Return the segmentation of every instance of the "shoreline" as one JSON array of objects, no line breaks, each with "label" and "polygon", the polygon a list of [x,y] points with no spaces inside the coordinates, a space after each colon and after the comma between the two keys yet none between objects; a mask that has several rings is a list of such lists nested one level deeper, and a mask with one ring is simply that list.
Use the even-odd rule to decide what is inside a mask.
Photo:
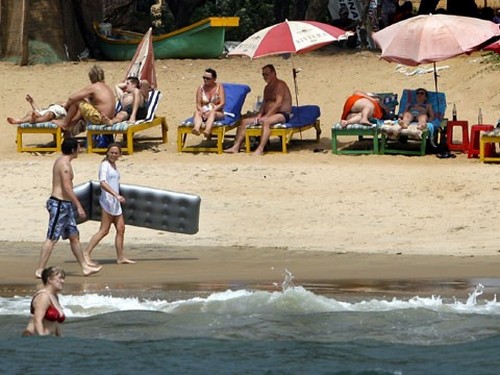
[{"label": "shoreline", "polygon": [[[293,284],[321,294],[362,295],[389,295],[414,296],[423,293],[427,295],[442,295],[466,298],[479,283],[485,286],[484,299],[500,292],[500,279],[497,274],[500,267],[500,257],[492,256],[416,255],[398,254],[380,254],[282,250],[269,248],[257,248],[245,249],[240,247],[218,248],[176,246],[166,249],[158,246],[132,245],[127,248],[127,254],[138,263],[130,265],[116,265],[113,246],[104,245],[96,249],[95,258],[104,268],[98,273],[88,277],[83,276],[67,244],[61,243],[55,247],[50,263],[63,267],[67,273],[64,293],[123,293],[129,295],[142,294],[146,292],[174,290],[198,292],[213,292],[231,289],[253,289],[273,291],[280,291],[288,271],[293,277]],[[30,251],[26,247],[34,248],[33,243],[1,242],[0,247],[0,295],[4,296],[24,292],[29,295],[40,282],[33,276],[38,256],[38,249]]]}]

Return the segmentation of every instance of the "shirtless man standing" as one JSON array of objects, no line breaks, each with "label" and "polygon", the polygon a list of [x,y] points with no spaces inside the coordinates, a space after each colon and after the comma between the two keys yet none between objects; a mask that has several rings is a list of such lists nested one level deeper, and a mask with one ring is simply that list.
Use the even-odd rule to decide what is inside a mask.
[{"label": "shirtless man standing", "polygon": [[66,104],[67,116],[62,127],[67,135],[71,134],[72,129],[78,121],[82,118],[87,122],[94,124],[105,124],[105,118],[113,118],[115,113],[115,97],[112,90],[104,81],[104,71],[99,67],[94,65],[89,72],[89,77],[91,84],[70,96]]},{"label": "shirtless man standing", "polygon": [[79,232],[77,228],[74,210],[76,206],[79,217],[85,218],[86,214],[73,190],[73,178],[74,176],[71,161],[77,157],[80,150],[77,140],[73,138],[65,138],[62,144],[62,155],[54,162],[52,173],[52,192],[50,197],[47,201],[46,206],[49,213],[49,222],[47,234],[47,238],[41,250],[39,264],[35,274],[37,278],[41,277],[42,272],[46,267],[53,249],[61,236],[64,239],[69,239],[72,252],[81,266],[83,274],[87,276],[99,271],[101,267],[94,267],[89,265],[85,262],[79,239]]},{"label": "shirtless man standing", "polygon": [[223,151],[227,153],[238,153],[245,136],[246,127],[251,124],[262,123],[262,133],[260,143],[256,150],[254,151],[254,155],[264,155],[264,148],[268,141],[270,136],[270,128],[273,124],[289,121],[292,107],[292,99],[290,91],[286,83],[278,78],[274,66],[270,64],[262,67],[262,75],[267,84],[264,89],[263,100],[259,113],[252,117],[244,119],[238,128],[234,145],[230,148]]}]

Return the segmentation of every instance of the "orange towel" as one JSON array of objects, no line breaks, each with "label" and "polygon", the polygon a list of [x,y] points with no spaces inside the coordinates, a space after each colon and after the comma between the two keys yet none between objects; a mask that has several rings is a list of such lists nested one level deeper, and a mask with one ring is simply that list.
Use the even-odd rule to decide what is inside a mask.
[{"label": "orange towel", "polygon": [[383,116],[383,112],[381,107],[379,103],[375,100],[365,96],[359,95],[350,95],[352,96],[348,97],[344,105],[343,111],[341,119],[345,120],[347,117],[356,101],[363,98],[366,98],[373,102],[374,106],[374,111],[373,118],[381,119]]}]

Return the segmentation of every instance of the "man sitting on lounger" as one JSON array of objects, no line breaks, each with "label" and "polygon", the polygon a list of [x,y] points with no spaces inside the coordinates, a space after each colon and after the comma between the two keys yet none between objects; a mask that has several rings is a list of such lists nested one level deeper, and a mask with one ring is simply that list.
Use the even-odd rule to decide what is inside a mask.
[{"label": "man sitting on lounger", "polygon": [[357,90],[352,93],[352,95],[348,97],[344,105],[341,121],[341,126],[345,127],[351,124],[358,124],[370,126],[374,124],[370,123],[370,118],[383,119],[384,110],[379,97],[373,94]]},{"label": "man sitting on lounger", "polygon": [[285,82],[277,78],[276,70],[273,65],[269,64],[262,68],[262,75],[266,83],[263,96],[263,101],[259,112],[255,116],[244,119],[238,127],[234,145],[230,148],[223,151],[227,153],[238,153],[245,137],[246,127],[252,124],[262,124],[262,133],[260,143],[254,153],[256,155],[263,155],[265,147],[269,139],[272,125],[278,123],[289,122],[292,106],[292,99],[290,90]]},{"label": "man sitting on lounger", "polygon": [[82,118],[86,121],[95,124],[105,124],[105,119],[113,118],[115,113],[115,97],[113,91],[104,81],[104,71],[99,67],[94,65],[89,72],[89,77],[91,84],[70,96],[66,104],[68,114],[62,127],[67,135],[71,133],[72,129],[78,121]]}]

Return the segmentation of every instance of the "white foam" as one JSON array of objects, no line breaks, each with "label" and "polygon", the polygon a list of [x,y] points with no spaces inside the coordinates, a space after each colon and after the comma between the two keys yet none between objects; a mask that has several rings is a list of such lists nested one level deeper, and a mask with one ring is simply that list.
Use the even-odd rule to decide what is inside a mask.
[{"label": "white foam", "polygon": [[[383,312],[408,309],[416,310],[421,309],[437,312],[460,314],[471,314],[500,315],[500,304],[496,301],[496,297],[491,301],[479,300],[484,288],[480,284],[471,294],[466,301],[454,300],[446,303],[440,296],[422,297],[416,296],[407,300],[395,298],[391,299],[369,299],[358,302],[349,302],[314,294],[300,286],[286,288],[282,291],[269,292],[265,291],[231,290],[211,294],[206,297],[196,297],[184,300],[173,301],[115,297],[107,295],[94,294],[76,295],[61,295],[60,299],[67,317],[85,317],[118,311],[142,310],[163,312],[172,314],[193,313],[240,314],[264,314],[268,313],[301,314],[333,312]],[[0,298],[0,315],[29,315],[31,296],[16,296],[8,298]]]}]

